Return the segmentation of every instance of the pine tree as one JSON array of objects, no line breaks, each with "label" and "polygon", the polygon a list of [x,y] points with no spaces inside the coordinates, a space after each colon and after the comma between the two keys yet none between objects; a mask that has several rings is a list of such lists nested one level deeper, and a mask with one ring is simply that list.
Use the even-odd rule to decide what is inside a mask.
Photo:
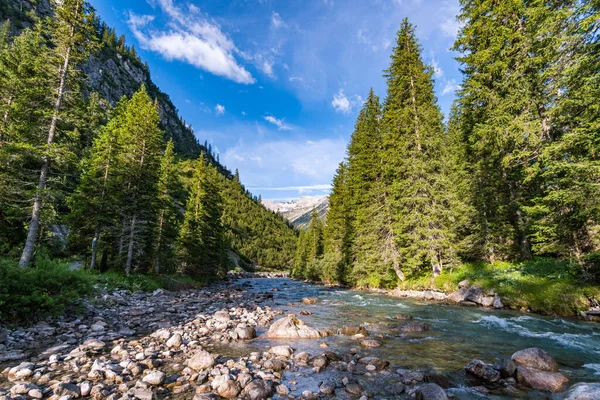
[{"label": "pine tree", "polygon": [[178,240],[178,255],[181,271],[199,277],[209,278],[222,275],[225,255],[223,228],[221,221],[222,213],[222,199],[218,187],[216,170],[208,164],[203,154],[196,162],[194,174],[191,182],[184,220],[182,224]]},{"label": "pine tree", "polygon": [[297,242],[293,268],[291,274],[292,277],[297,278],[306,278],[306,269],[308,260],[307,258],[306,235],[306,231],[303,230],[299,232]]},{"label": "pine tree", "polygon": [[169,141],[163,155],[161,161],[158,185],[158,194],[156,208],[158,211],[158,222],[157,227],[154,260],[154,273],[159,274],[161,270],[161,266],[167,264],[173,259],[172,248],[177,236],[178,220],[178,213],[175,207],[175,192],[178,185],[178,175],[177,166],[174,160],[174,146],[172,140]]},{"label": "pine tree", "polygon": [[94,16],[90,5],[82,0],[63,0],[56,9],[56,15],[50,31],[50,38],[53,44],[50,60],[47,67],[54,70],[57,79],[54,89],[49,94],[53,102],[53,106],[48,126],[45,146],[41,159],[41,165],[39,169],[39,178],[32,208],[27,237],[19,263],[21,267],[29,266],[37,239],[40,225],[44,194],[47,188],[48,176],[53,154],[57,153],[55,142],[57,134],[61,134],[61,130],[57,130],[59,120],[64,117],[63,103],[69,99],[64,96],[70,93],[69,88],[74,93],[80,93],[77,86],[81,76],[73,73],[73,68],[85,60],[90,51],[94,48],[96,37],[93,24]]},{"label": "pine tree", "polygon": [[[121,130],[125,144],[124,151],[126,158],[124,164],[126,188],[125,193],[125,202],[123,209],[123,230],[127,236],[121,238],[126,246],[125,272],[129,275],[134,260],[136,245],[140,259],[147,257],[150,252],[148,247],[155,243],[153,239],[154,230],[152,225],[156,218],[155,209],[160,168],[160,157],[164,134],[160,129],[160,119],[157,106],[150,98],[143,87],[130,98],[123,113]],[[119,250],[124,251],[125,245]]]},{"label": "pine tree", "polygon": [[443,153],[442,147],[444,132],[441,113],[436,103],[431,68],[424,65],[421,56],[421,49],[414,32],[415,28],[405,18],[398,33],[397,44],[393,51],[391,65],[385,72],[388,84],[388,93],[384,104],[383,127],[385,131],[384,142],[384,179],[389,191],[384,200],[392,210],[392,227],[398,249],[397,261],[403,271],[398,274],[401,279],[404,271],[417,271],[431,267],[434,276],[440,274],[444,264],[454,262],[455,255],[450,228],[451,216],[446,195],[448,183],[443,173]]},{"label": "pine tree", "polygon": [[322,279],[327,282],[344,283],[348,281],[348,270],[350,266],[351,258],[352,212],[352,200],[349,192],[348,175],[348,169],[346,163],[342,162],[339,166],[333,179],[333,186],[332,191],[329,197],[329,209],[327,217],[324,235],[324,259],[322,275]]}]

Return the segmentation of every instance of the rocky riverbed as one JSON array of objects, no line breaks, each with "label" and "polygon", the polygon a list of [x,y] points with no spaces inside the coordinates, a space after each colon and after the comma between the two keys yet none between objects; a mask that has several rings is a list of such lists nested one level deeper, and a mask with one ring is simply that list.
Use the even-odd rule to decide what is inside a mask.
[{"label": "rocky riverbed", "polygon": [[277,285],[257,284],[255,278],[231,284],[220,284],[206,289],[176,292],[132,293],[117,291],[106,293],[88,301],[83,312],[46,321],[28,329],[3,330],[0,354],[4,368],[0,377],[0,399],[52,399],[97,398],[150,400],[157,398],[197,399],[226,398],[263,399],[269,398],[416,399],[475,398],[547,396],[555,392],[560,398],[579,399],[600,399],[600,383],[574,382],[548,352],[532,347],[499,358],[490,364],[478,359],[480,355],[473,351],[472,360],[451,372],[441,372],[435,368],[420,368],[401,365],[382,356],[386,347],[392,349],[395,337],[407,342],[425,339],[440,328],[407,314],[390,315],[387,324],[374,324],[364,317],[365,323],[355,324],[348,318],[334,319],[329,327],[311,319],[313,311],[337,313],[336,305],[321,298],[305,297],[291,291],[310,288],[306,286],[297,287],[287,280],[279,280]]}]

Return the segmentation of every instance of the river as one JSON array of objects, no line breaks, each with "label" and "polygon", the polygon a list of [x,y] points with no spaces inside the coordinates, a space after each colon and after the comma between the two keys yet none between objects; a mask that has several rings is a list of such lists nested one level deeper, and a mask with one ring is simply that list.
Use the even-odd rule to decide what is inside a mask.
[{"label": "river", "polygon": [[[556,358],[562,372],[569,377],[571,385],[577,382],[600,382],[600,329],[597,323],[527,314],[510,311],[458,306],[394,298],[380,294],[327,287],[281,278],[270,279],[247,279],[239,281],[249,291],[274,293],[273,306],[293,314],[309,310],[313,315],[299,316],[308,326],[337,330],[344,325],[365,325],[371,336],[379,337],[382,347],[373,349],[361,349],[359,343],[351,337],[339,335],[330,336],[320,340],[286,340],[284,344],[289,344],[298,351],[306,351],[314,355],[323,351],[321,344],[326,343],[330,351],[344,353],[355,347],[360,352],[389,361],[395,368],[422,369],[447,377],[455,388],[449,391],[462,400],[479,397],[464,388],[466,378],[463,367],[473,359],[479,359],[491,364],[498,358],[509,357],[516,351],[530,347],[542,347]],[[399,323],[392,316],[400,313],[409,314],[433,327],[432,331],[418,334],[398,335],[390,331],[389,325]],[[225,352],[244,353],[251,347],[259,350],[282,342],[259,338],[250,344],[220,350]],[[287,379],[298,381],[299,389],[303,386],[314,388],[310,373],[301,371],[298,376],[289,375]],[[303,297],[317,298],[317,304],[307,305],[300,303]],[[322,373],[313,378],[323,380]]]}]

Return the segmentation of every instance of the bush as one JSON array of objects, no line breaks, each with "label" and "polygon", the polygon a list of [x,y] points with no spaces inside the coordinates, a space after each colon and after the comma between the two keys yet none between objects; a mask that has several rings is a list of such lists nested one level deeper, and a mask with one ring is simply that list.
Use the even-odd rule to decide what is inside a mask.
[{"label": "bush", "polygon": [[42,250],[36,257],[33,268],[20,268],[17,263],[11,260],[0,259],[0,318],[10,322],[23,322],[30,321],[48,314],[54,315],[64,313],[68,307],[76,305],[80,298],[92,292],[94,285],[94,278],[85,272],[69,270],[68,263],[59,261],[51,261]]}]

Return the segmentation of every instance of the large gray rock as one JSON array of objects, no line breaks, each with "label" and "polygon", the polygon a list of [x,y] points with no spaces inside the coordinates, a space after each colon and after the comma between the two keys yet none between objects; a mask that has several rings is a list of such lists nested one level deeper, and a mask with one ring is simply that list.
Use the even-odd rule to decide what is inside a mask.
[{"label": "large gray rock", "polygon": [[432,329],[431,325],[428,324],[423,322],[417,321],[410,321],[403,324],[398,327],[398,330],[403,333],[413,333],[431,331]]},{"label": "large gray rock", "polygon": [[274,392],[272,382],[259,379],[255,379],[246,385],[244,389],[244,398],[250,400],[261,400],[266,399],[272,396]]},{"label": "large gray rock", "polygon": [[465,368],[466,372],[478,378],[483,381],[490,383],[497,382],[500,378],[500,372],[491,367],[480,360],[472,360]]},{"label": "large gray rock", "polygon": [[463,301],[469,301],[473,302],[477,304],[483,304],[484,298],[485,297],[481,288],[477,286],[473,286],[469,288],[468,288],[465,293],[463,299]]},{"label": "large gray rock", "polygon": [[174,348],[179,348],[183,342],[182,337],[180,334],[176,333],[170,337],[166,343],[167,347]]},{"label": "large gray rock", "polygon": [[280,339],[313,339],[320,338],[327,335],[326,333],[318,331],[318,330],[307,326],[303,322],[292,315],[290,315],[274,322],[269,329],[266,335],[267,338]]},{"label": "large gray rock", "polygon": [[565,400],[600,400],[600,383],[578,383],[570,388],[568,392],[567,396]]},{"label": "large gray rock", "polygon": [[558,391],[568,382],[568,378],[558,372],[541,371],[521,366],[517,367],[517,382],[524,386],[539,390]]},{"label": "large gray rock", "polygon": [[164,383],[166,379],[166,375],[164,372],[160,371],[151,371],[143,378],[143,382],[145,382],[151,385],[156,386],[160,385]]},{"label": "large gray rock", "polygon": [[499,360],[494,364],[494,369],[495,369],[500,372],[502,378],[508,378],[513,376],[516,371],[516,366],[515,362],[511,359],[505,358],[503,358]]},{"label": "large gray rock", "polygon": [[250,340],[256,338],[256,331],[254,327],[250,326],[238,326],[234,331],[237,335],[240,340]]},{"label": "large gray rock", "polygon": [[542,349],[535,347],[521,350],[514,353],[511,358],[519,366],[523,366],[532,369],[543,371],[555,372],[558,371],[558,366],[552,355],[551,355]]},{"label": "large gray rock", "polygon": [[269,349],[269,353],[279,356],[287,358],[291,357],[294,352],[293,348],[289,346],[282,345],[280,346],[275,346]]},{"label": "large gray rock", "polygon": [[81,395],[80,387],[74,384],[61,382],[61,383],[57,384],[53,391],[56,396],[60,397],[64,396],[68,396],[71,398],[79,398]]},{"label": "large gray rock", "polygon": [[215,358],[211,354],[204,350],[200,350],[193,356],[188,360],[188,367],[194,370],[199,371],[211,368],[215,365]]},{"label": "large gray rock", "polygon": [[416,400],[448,400],[447,394],[441,387],[436,384],[432,383],[428,383],[420,386],[416,391]]}]

